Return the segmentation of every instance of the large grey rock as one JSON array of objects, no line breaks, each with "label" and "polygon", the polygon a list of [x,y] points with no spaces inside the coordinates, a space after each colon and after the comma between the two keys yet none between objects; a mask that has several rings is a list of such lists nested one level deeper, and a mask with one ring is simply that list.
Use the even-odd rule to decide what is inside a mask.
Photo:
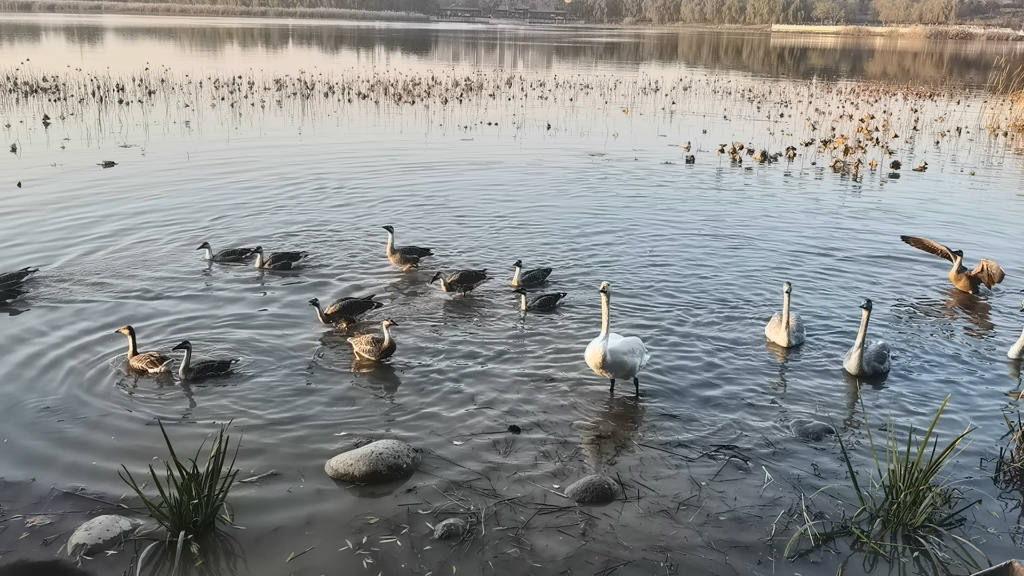
[{"label": "large grey rock", "polygon": [[381,484],[405,478],[413,474],[421,460],[421,454],[405,442],[390,440],[380,440],[335,456],[325,463],[325,470],[331,478],[362,484]]},{"label": "large grey rock", "polygon": [[69,539],[66,547],[69,555],[91,554],[107,550],[123,542],[132,538],[143,523],[138,520],[118,515],[102,515],[89,520],[77,528]]},{"label": "large grey rock", "polygon": [[566,488],[565,495],[579,504],[592,505],[606,504],[613,501],[618,497],[619,491],[617,483],[609,477],[595,474],[584,477]]},{"label": "large grey rock", "polygon": [[805,419],[796,419],[791,424],[791,429],[795,436],[805,440],[816,442],[824,439],[835,434],[835,429],[830,425],[826,423]]},{"label": "large grey rock", "polygon": [[433,538],[439,540],[445,540],[457,538],[461,538],[465,533],[468,528],[468,524],[463,520],[459,518],[450,518],[441,522],[435,526],[434,531]]}]

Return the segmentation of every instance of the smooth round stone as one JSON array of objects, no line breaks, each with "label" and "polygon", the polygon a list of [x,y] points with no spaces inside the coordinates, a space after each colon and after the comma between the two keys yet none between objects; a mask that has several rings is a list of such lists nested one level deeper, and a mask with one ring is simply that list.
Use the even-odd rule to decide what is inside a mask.
[{"label": "smooth round stone", "polygon": [[798,419],[791,422],[791,431],[798,437],[805,440],[817,442],[835,434],[835,430],[831,425],[821,422],[803,419]]},{"label": "smooth round stone", "polygon": [[617,483],[609,477],[596,474],[584,477],[566,488],[565,495],[579,504],[590,505],[608,504],[618,497],[619,491]]},{"label": "smooth round stone", "polygon": [[461,538],[468,528],[468,524],[463,520],[459,518],[449,518],[436,525],[434,531],[433,538],[437,540],[446,540],[450,539]]},{"label": "smooth round stone", "polygon": [[142,521],[118,515],[103,515],[91,519],[84,523],[76,529],[69,539],[66,547],[69,555],[90,554],[107,550],[131,538],[142,525]]},{"label": "smooth round stone", "polygon": [[331,478],[362,484],[382,484],[405,478],[413,474],[422,459],[420,453],[406,443],[396,440],[380,440],[335,456],[326,462],[325,470]]}]

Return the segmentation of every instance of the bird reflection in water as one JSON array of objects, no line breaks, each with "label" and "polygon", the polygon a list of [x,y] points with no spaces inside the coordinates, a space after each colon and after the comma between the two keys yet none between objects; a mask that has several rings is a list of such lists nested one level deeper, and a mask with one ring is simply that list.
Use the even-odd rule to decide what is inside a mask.
[{"label": "bird reflection in water", "polygon": [[787,380],[786,375],[789,360],[795,360],[799,358],[800,348],[786,348],[767,341],[766,349],[773,354],[778,364],[778,376],[775,380],[770,382],[772,390],[778,393],[785,393],[787,389]]},{"label": "bird reflection in water", "polygon": [[857,416],[857,407],[861,400],[861,391],[864,386],[868,386],[874,390],[879,391],[885,389],[885,384],[888,374],[873,377],[855,376],[843,371],[846,394],[846,414],[843,421],[844,427],[859,427],[863,420]]},{"label": "bird reflection in water", "polygon": [[390,364],[354,358],[351,364],[351,371],[356,377],[355,384],[362,388],[368,389],[376,395],[392,401],[402,383],[398,370]]},{"label": "bird reflection in water", "polygon": [[582,433],[580,444],[585,455],[587,463],[595,473],[599,473],[606,467],[614,465],[620,453],[632,449],[646,410],[643,404],[634,396],[609,396],[603,400],[603,404],[594,418],[577,424]]},{"label": "bird reflection in water", "polygon": [[987,298],[966,293],[954,288],[949,288],[947,292],[948,297],[945,303],[946,308],[945,315],[951,320],[955,320],[959,316],[965,317],[975,328],[965,327],[966,334],[973,338],[983,338],[986,334],[994,329],[994,325],[991,320],[991,305]]}]

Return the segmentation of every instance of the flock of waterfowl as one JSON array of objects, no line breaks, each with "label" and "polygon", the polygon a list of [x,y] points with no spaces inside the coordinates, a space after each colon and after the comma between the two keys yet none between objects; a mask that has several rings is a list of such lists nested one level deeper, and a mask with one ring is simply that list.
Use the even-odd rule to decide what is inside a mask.
[{"label": "flock of waterfowl", "polygon": [[[600,332],[584,350],[584,359],[593,372],[609,381],[613,393],[616,380],[631,380],[639,395],[639,374],[652,357],[643,340],[635,336],[622,336],[610,331],[611,285],[604,281],[600,286],[602,318]],[[982,286],[991,289],[1006,277],[1002,268],[992,260],[982,259],[975,269],[969,270],[963,264],[963,253],[922,237],[900,236],[901,240],[913,247],[946,259],[953,264],[948,277],[957,290],[976,295]],[[890,349],[886,343],[868,341],[867,336],[873,301],[865,299],[860,306],[862,310],[860,327],[853,345],[843,359],[843,367],[850,375],[868,377],[886,375],[891,369]],[[253,263],[255,268],[265,270],[292,270],[309,254],[302,251],[265,253],[260,246],[229,249],[215,252],[207,241],[197,248],[204,251],[204,259],[212,263]],[[510,286],[520,297],[521,312],[554,310],[567,293],[562,292],[542,294],[529,299],[527,289],[543,287],[552,273],[552,268],[523,269],[522,260],[514,262]],[[767,340],[778,347],[790,348],[804,344],[806,337],[803,322],[791,306],[792,284],[786,281],[783,286],[783,309],[768,321],[764,331]],[[384,305],[370,296],[341,298],[324,307],[316,297],[308,301],[320,322],[348,329],[361,316]],[[381,332],[358,335],[348,338],[356,360],[374,362],[386,361],[397,351],[397,343],[390,330],[398,323],[386,317],[381,323]],[[178,375],[183,382],[230,375],[239,359],[235,358],[204,360],[192,363],[192,344],[186,339],[171,350],[185,353],[179,364]],[[172,372],[174,358],[156,351],[139,352],[135,328],[127,324],[115,331],[128,338],[127,367],[137,373],[160,374]],[[437,281],[444,292],[466,295],[491,278],[485,269],[460,269],[448,272],[436,271],[429,283]],[[383,226],[389,236],[384,251],[389,261],[404,272],[419,269],[421,259],[435,255],[433,249],[414,246],[395,246],[393,226]],[[0,275],[0,306],[24,294],[23,285],[38,269],[25,268]],[[1024,334],[1023,330],[1021,336],[1007,354],[1012,359],[1024,358]]]}]

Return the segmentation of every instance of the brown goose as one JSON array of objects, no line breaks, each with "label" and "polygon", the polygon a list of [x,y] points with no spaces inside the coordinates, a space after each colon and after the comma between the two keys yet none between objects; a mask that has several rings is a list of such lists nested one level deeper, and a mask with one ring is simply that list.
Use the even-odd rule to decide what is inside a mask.
[{"label": "brown goose", "polygon": [[345,297],[332,302],[326,309],[321,308],[320,301],[316,298],[309,300],[309,304],[315,308],[317,316],[321,323],[328,324],[340,324],[344,326],[356,323],[356,317],[369,311],[382,307],[383,303],[373,300],[375,293],[361,298]]},{"label": "brown goose", "polygon": [[539,286],[545,283],[552,272],[552,268],[541,268],[522,271],[522,261],[518,260],[513,264],[514,274],[511,282],[512,288],[526,288]]},{"label": "brown goose", "polygon": [[19,288],[22,282],[32,274],[38,271],[38,268],[27,267],[16,271],[0,273],[0,290]]},{"label": "brown goose", "polygon": [[209,378],[231,375],[233,369],[233,365],[240,361],[236,358],[216,360],[204,360],[191,365],[192,344],[186,339],[171,350],[185,350],[185,355],[179,367],[179,376],[181,380],[201,380]]},{"label": "brown goose", "polygon": [[488,278],[486,274],[486,269],[479,270],[457,270],[446,276],[439,271],[431,278],[430,283],[440,279],[441,289],[446,292],[466,294]]},{"label": "brown goose", "polygon": [[993,261],[982,258],[975,270],[968,270],[963,264],[963,252],[959,250],[954,251],[945,246],[924,238],[901,235],[901,240],[913,247],[951,261],[953,265],[948,277],[957,289],[970,294],[976,294],[982,284],[990,289],[1003,280],[1005,276],[1003,269]]},{"label": "brown goose", "polygon": [[137,343],[135,330],[131,325],[125,325],[114,332],[127,336],[129,342],[128,359],[128,364],[132,369],[153,374],[164,373],[170,372],[173,359],[157,352],[147,352],[139,353],[137,349]]},{"label": "brown goose", "polygon": [[388,328],[399,325],[389,318],[382,321],[382,334],[366,334],[353,337],[346,339],[352,346],[354,354],[357,360],[382,361],[393,355],[397,347]]},{"label": "brown goose", "polygon": [[394,265],[399,266],[406,270],[409,270],[417,267],[421,258],[434,255],[432,249],[413,246],[408,246],[396,247],[394,244],[394,228],[390,225],[382,226],[388,233],[388,240],[386,246],[386,254],[388,258]]}]

